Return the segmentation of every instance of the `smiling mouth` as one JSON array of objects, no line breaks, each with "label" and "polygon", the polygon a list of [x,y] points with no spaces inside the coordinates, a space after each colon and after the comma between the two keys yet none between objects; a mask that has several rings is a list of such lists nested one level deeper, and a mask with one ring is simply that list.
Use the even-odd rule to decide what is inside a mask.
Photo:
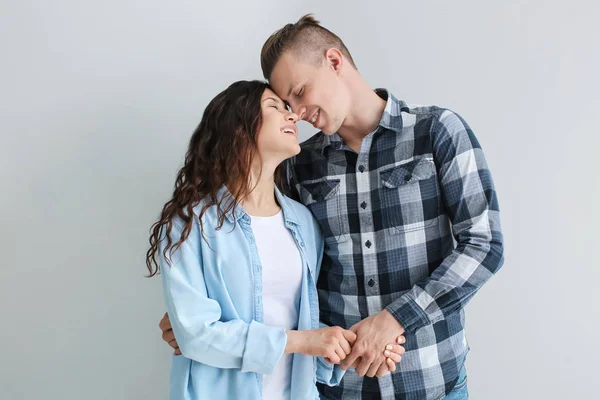
[{"label": "smiling mouth", "polygon": [[290,128],[283,128],[282,131],[283,133],[295,136],[297,136],[297,133],[294,129]]},{"label": "smiling mouth", "polygon": [[309,120],[311,124],[314,124],[317,120],[320,114],[320,109],[319,109],[310,120]]}]

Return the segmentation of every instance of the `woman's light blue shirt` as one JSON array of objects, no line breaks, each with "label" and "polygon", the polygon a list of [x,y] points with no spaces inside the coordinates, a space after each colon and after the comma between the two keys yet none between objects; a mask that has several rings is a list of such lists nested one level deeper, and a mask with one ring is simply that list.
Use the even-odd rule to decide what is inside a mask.
[{"label": "woman's light blue shirt", "polygon": [[[262,268],[250,223],[252,218],[239,206],[226,216],[223,227],[217,231],[218,219],[215,205],[211,206],[202,217],[206,241],[202,237],[198,216],[203,203],[194,208],[195,218],[189,237],[173,255],[171,266],[160,256],[160,265],[167,309],[182,356],[173,356],[170,383],[170,400],[262,399],[262,374],[271,374],[283,354],[287,339],[284,328],[263,325],[262,286]],[[282,194],[276,188],[276,197],[282,209],[285,225],[292,235],[301,254],[303,269],[298,316],[298,330],[311,330],[320,328],[316,284],[323,252],[323,238],[317,222],[306,207]],[[291,382],[291,399],[319,399],[315,381],[331,385],[337,385],[345,372],[320,358],[294,353]],[[173,243],[179,240],[183,226],[183,220],[175,220],[170,235]],[[232,196],[226,188],[222,188],[217,197]],[[160,247],[161,255],[167,243],[163,240]]]}]

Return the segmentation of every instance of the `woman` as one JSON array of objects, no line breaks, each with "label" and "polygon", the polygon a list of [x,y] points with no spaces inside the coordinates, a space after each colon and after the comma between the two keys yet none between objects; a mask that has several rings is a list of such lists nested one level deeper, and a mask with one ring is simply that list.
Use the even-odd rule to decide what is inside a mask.
[{"label": "woman", "polygon": [[[316,283],[323,251],[323,239],[318,225],[308,209],[283,195],[274,182],[283,182],[278,164],[300,152],[296,126],[297,118],[264,82],[241,81],[233,84],[211,101],[191,139],[183,167],[178,174],[172,199],[164,206],[160,219],[152,228],[147,264],[151,276],[161,271],[168,313],[183,357],[173,357],[170,387],[170,399],[317,399],[316,380],[333,386],[342,378],[343,370],[332,365],[341,362],[350,352],[356,334],[338,327],[319,327]],[[402,350],[397,344],[387,366],[393,370]]]}]

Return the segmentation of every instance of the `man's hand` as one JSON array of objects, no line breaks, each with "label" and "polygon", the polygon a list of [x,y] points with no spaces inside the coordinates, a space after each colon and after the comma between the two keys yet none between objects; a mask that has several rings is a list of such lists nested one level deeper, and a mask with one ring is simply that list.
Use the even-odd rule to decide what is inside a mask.
[{"label": "man's hand", "polygon": [[174,355],[180,355],[182,354],[180,350],[177,342],[167,313],[165,313],[163,317],[159,323],[159,327],[162,332],[162,339],[170,345],[174,350]]},{"label": "man's hand", "polygon": [[341,363],[341,368],[345,370],[354,365],[360,356],[360,361],[355,369],[357,375],[373,377],[379,374],[383,371],[382,364],[385,368],[386,359],[382,350],[390,343],[394,343],[397,337],[404,335],[404,329],[394,316],[393,316],[385,309],[379,313],[363,320],[351,327],[350,330],[357,334],[357,339],[352,347],[352,351],[348,357]]}]

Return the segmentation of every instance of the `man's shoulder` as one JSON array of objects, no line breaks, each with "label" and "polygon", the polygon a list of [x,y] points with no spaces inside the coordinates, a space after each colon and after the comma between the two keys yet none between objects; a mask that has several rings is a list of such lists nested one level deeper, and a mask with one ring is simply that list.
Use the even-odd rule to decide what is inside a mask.
[{"label": "man's shoulder", "polygon": [[302,151],[314,151],[321,152],[326,143],[326,139],[325,135],[321,130],[301,143],[300,144]]},{"label": "man's shoulder", "polygon": [[291,160],[293,164],[298,164],[311,163],[318,159],[322,159],[323,150],[326,145],[326,139],[325,134],[321,130],[300,144],[301,152]]},{"label": "man's shoulder", "polygon": [[409,132],[417,136],[435,136],[442,132],[449,132],[460,131],[467,126],[466,122],[459,114],[448,108],[435,105],[424,105],[404,102],[397,99],[392,107],[387,107],[385,112],[386,114],[382,121],[383,126],[399,132]]},{"label": "man's shoulder", "polygon": [[404,123],[410,122],[411,116],[416,117],[418,121],[425,119],[439,119],[442,114],[449,109],[435,105],[427,105],[408,103],[403,101],[399,101],[400,107],[396,108],[396,115],[391,116],[401,116]]},{"label": "man's shoulder", "polygon": [[454,111],[448,108],[433,104],[426,105],[411,103],[400,100],[395,100],[396,106],[386,110],[390,115],[392,117],[400,117],[404,125],[404,126],[408,125],[412,122],[417,123],[425,120],[438,121],[448,117],[461,119],[461,117]]}]

